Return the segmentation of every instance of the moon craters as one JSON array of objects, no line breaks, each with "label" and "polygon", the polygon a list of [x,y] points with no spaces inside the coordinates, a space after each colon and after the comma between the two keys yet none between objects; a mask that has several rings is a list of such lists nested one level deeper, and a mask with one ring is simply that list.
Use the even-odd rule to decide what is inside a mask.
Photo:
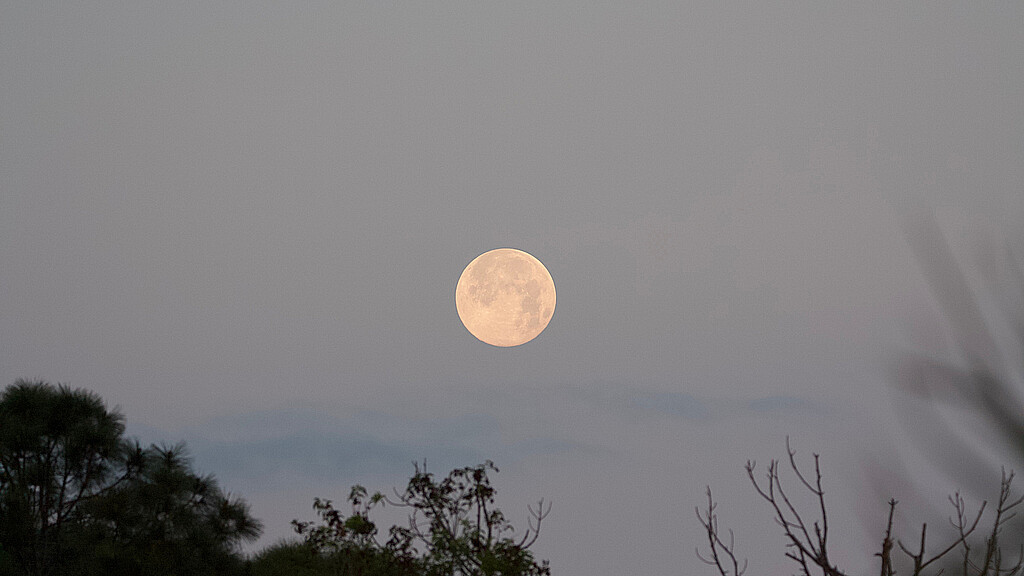
[{"label": "moon craters", "polygon": [[461,320],[468,330],[481,341],[497,346],[516,346],[532,340],[543,331],[552,317],[555,305],[555,289],[550,274],[539,261],[528,253],[513,249],[503,248],[484,253],[472,261],[463,272],[456,289],[456,307]]}]

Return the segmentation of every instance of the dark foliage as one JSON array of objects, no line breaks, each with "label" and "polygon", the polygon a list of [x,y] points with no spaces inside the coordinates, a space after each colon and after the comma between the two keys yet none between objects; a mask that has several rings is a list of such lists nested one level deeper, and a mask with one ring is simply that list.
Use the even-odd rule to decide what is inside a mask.
[{"label": "dark foliage", "polygon": [[122,438],[124,430],[123,417],[115,411],[108,412],[99,396],[90,392],[38,382],[19,381],[6,389],[0,397],[0,544],[16,565],[27,574],[40,576],[59,572],[71,563],[69,552],[75,546],[65,540],[72,527],[83,522],[83,504],[102,496],[129,479],[139,464],[136,455]]},{"label": "dark foliage", "polygon": [[90,518],[86,538],[94,542],[95,560],[106,573],[150,575],[173,574],[224,574],[240,571],[242,564],[237,545],[258,537],[262,529],[261,523],[251,517],[246,502],[221,492],[213,476],[200,476],[192,471],[183,444],[171,447],[151,447],[144,453],[144,463],[138,475],[86,508]]},{"label": "dark foliage", "polygon": [[[530,509],[532,515],[529,527],[517,540],[514,529],[494,503],[495,489],[491,486],[488,471],[498,471],[490,461],[481,465],[453,470],[447,477],[439,480],[418,465],[405,490],[391,499],[378,492],[371,495],[361,486],[353,487],[348,498],[352,512],[347,516],[335,509],[331,501],[316,499],[313,505],[320,519],[319,523],[292,521],[310,553],[324,559],[339,574],[380,574],[465,575],[542,576],[551,574],[547,561],[537,562],[529,549],[536,540],[542,521],[551,508],[542,501]],[[380,504],[410,508],[409,526],[391,526],[386,541],[377,540],[378,529],[370,517],[371,510]]]},{"label": "dark foliage", "polygon": [[262,526],[250,516],[245,502],[222,493],[213,477],[193,473],[182,446],[144,448],[124,437],[123,417],[116,411],[108,411],[100,397],[91,392],[40,382],[17,381],[0,395],[0,573],[33,576],[110,574],[140,575],[159,574],[175,575],[230,574],[244,567],[236,545],[259,535]]},{"label": "dark foliage", "polygon": [[313,576],[334,575],[343,573],[336,559],[324,554],[318,554],[303,542],[286,541],[274,544],[263,549],[250,560],[247,576]]}]

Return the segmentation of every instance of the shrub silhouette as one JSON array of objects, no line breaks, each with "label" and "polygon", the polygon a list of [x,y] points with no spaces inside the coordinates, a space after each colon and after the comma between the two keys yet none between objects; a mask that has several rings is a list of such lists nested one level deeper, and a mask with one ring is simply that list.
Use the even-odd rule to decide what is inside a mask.
[{"label": "shrub silhouette", "polygon": [[[330,500],[315,499],[314,507],[320,519],[318,523],[293,521],[293,526],[311,553],[326,559],[342,574],[386,574],[538,576],[551,574],[547,561],[537,562],[529,549],[537,539],[542,521],[551,509],[543,500],[529,509],[532,515],[528,527],[518,539],[514,537],[515,530],[494,503],[495,490],[491,485],[488,473],[499,471],[491,461],[484,464],[452,470],[444,479],[437,479],[418,464],[404,491],[395,491],[393,499],[379,492],[370,495],[362,486],[353,486],[348,497],[352,512],[347,516],[336,509]],[[410,508],[409,526],[391,526],[387,541],[379,542],[377,526],[370,517],[374,507],[385,505]]]}]

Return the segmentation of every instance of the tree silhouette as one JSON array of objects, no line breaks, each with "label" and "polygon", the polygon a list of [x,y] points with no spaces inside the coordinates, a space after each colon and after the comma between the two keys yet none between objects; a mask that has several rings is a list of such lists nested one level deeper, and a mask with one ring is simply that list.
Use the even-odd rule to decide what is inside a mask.
[{"label": "tree silhouette", "polygon": [[[514,537],[515,530],[494,503],[495,490],[491,485],[487,472],[498,472],[492,461],[480,465],[456,469],[440,481],[418,464],[404,492],[395,491],[394,500],[378,492],[371,495],[361,486],[353,486],[348,499],[353,512],[347,516],[335,509],[331,501],[316,499],[313,506],[320,518],[320,523],[292,521],[296,530],[312,552],[335,559],[341,574],[407,574],[484,576],[489,575],[516,576],[538,576],[551,575],[547,561],[537,563],[529,549],[537,539],[542,521],[551,509],[542,500],[534,507],[530,507],[531,516],[528,529],[518,538]],[[376,541],[377,528],[369,513],[377,505],[392,505],[411,509],[408,527],[391,526],[388,539],[384,544]]]},{"label": "tree silhouette", "polygon": [[108,411],[98,394],[61,385],[19,380],[0,393],[0,573],[36,576],[106,574],[149,575],[178,575],[229,574],[243,567],[237,544],[258,537],[262,525],[250,516],[246,502],[223,493],[213,477],[194,473],[182,445],[143,448],[136,442],[124,438],[123,416],[115,410]]},{"label": "tree silhouette", "polygon": [[197,475],[192,469],[183,444],[173,446],[152,446],[145,451],[143,465],[137,475],[87,506],[89,517],[89,538],[95,542],[95,560],[104,573],[159,575],[188,574],[222,574],[240,570],[242,564],[238,548],[242,542],[255,540],[262,532],[262,524],[250,516],[246,502],[222,492],[214,477]]},{"label": "tree silhouette", "polygon": [[[928,532],[928,524],[921,524],[918,543],[907,545],[893,534],[893,517],[898,502],[888,499],[889,518],[878,554],[881,576],[893,576],[899,563],[902,573],[917,575],[930,573],[989,576],[1021,574],[1024,555],[1024,533],[1015,511],[1024,499],[1012,496],[1013,471],[999,470],[972,446],[978,427],[967,430],[950,426],[939,409],[946,406],[978,416],[988,428],[984,446],[1003,448],[1003,454],[1019,463],[1024,462],[1024,403],[1021,399],[1022,376],[1019,360],[1024,347],[1024,270],[1010,249],[989,247],[982,253],[989,294],[1015,342],[1004,348],[988,323],[966,273],[958,263],[937,223],[923,211],[903,213],[904,234],[950,327],[958,362],[937,359],[916,353],[902,353],[893,370],[898,401],[911,400],[898,406],[901,422],[914,432],[925,455],[974,495],[984,495],[999,485],[993,506],[983,502],[976,512],[969,511],[959,491],[948,498],[953,511],[948,524]],[[775,520],[787,535],[787,556],[798,564],[802,575],[814,570],[828,576],[844,575],[828,557],[828,522],[817,454],[814,481],[809,481],[797,466],[787,438],[790,465],[800,484],[818,500],[817,520],[807,523],[784,491],[777,461],[770,462],[763,484],[756,479],[753,462],[748,462],[747,472],[759,495],[771,505]],[[708,488],[708,505],[697,513],[708,538],[706,551],[697,553],[721,575],[738,576],[747,566],[737,557],[734,540],[719,529],[717,507]],[[929,534],[934,541],[937,532],[943,546],[926,546]],[[1007,360],[1007,350],[1018,354],[1017,362]],[[890,468],[887,477],[901,473]]]},{"label": "tree silhouette", "polygon": [[107,411],[101,398],[92,392],[44,383],[19,380],[0,395],[0,545],[23,571],[34,576],[42,576],[58,572],[68,561],[64,539],[69,525],[81,521],[83,504],[109,492],[130,478],[139,465],[139,453],[123,440],[123,418],[117,411]]},{"label": "tree silhouette", "polygon": [[[881,576],[895,576],[897,563],[902,560],[911,576],[946,573],[964,576],[1011,576],[1020,574],[1024,565],[1024,549],[1015,555],[1004,552],[1003,533],[1024,497],[1015,498],[1010,494],[1014,473],[1003,473],[991,521],[991,529],[980,543],[972,538],[979,526],[988,505],[984,501],[975,514],[971,514],[959,492],[948,498],[955,511],[949,520],[954,534],[938,547],[927,548],[927,523],[922,523],[918,543],[908,545],[893,534],[893,522],[897,501],[890,498],[888,520],[878,553]],[[790,467],[800,486],[811,493],[818,503],[813,517],[798,508],[782,483],[779,460],[770,460],[763,480],[758,480],[755,463],[749,460],[745,468],[749,478],[759,496],[769,505],[775,520],[786,536],[786,557],[798,564],[800,575],[847,576],[829,557],[829,524],[818,454],[814,454],[814,475],[813,480],[799,468],[787,437],[786,443]],[[707,547],[704,552],[696,551],[699,558],[714,568],[720,576],[740,576],[746,571],[747,561],[739,559],[731,529],[727,540],[720,528],[716,503],[708,487],[706,508],[696,508],[696,514],[707,536]],[[959,561],[949,562],[959,554]],[[903,555],[894,558],[897,551]]]}]

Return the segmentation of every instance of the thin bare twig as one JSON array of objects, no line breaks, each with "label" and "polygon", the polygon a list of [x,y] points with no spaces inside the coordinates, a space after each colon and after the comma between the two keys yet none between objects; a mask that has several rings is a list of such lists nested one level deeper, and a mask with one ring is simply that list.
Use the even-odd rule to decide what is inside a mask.
[{"label": "thin bare twig", "polygon": [[813,483],[805,477],[796,462],[795,451],[790,447],[788,437],[786,444],[790,465],[800,482],[817,498],[821,517],[810,525],[803,519],[783,488],[780,478],[778,461],[773,460],[769,463],[766,476],[767,482],[763,487],[757,480],[754,474],[755,463],[748,461],[746,469],[749,477],[759,495],[771,505],[775,513],[775,520],[784,529],[788,542],[787,547],[793,549],[785,555],[799,564],[803,574],[810,576],[811,564],[819,568],[824,576],[846,576],[830,561],[828,553],[828,524],[819,458],[815,453],[815,477]]},{"label": "thin bare twig", "polygon": [[703,556],[698,548],[696,552],[698,558],[709,565],[715,566],[721,576],[730,576],[729,570],[723,563],[723,555],[732,566],[731,576],[742,576],[747,566],[747,562],[744,558],[741,566],[735,554],[733,530],[729,530],[729,542],[725,543],[721,538],[718,526],[718,518],[715,510],[717,506],[713,499],[711,489],[707,486],[707,507],[703,513],[699,508],[695,508],[698,519],[707,532],[709,546],[710,558]]}]

